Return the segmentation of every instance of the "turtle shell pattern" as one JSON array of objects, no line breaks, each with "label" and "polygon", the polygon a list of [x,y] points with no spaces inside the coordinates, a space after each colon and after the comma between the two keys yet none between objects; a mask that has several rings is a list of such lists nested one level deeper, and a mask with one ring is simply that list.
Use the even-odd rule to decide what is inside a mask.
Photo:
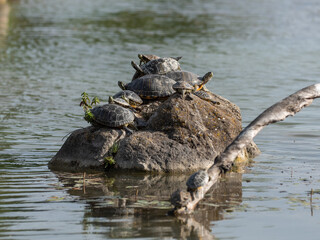
[{"label": "turtle shell pattern", "polygon": [[172,58],[159,58],[157,59],[151,60],[145,64],[141,65],[141,69],[143,70],[145,74],[164,74],[170,71],[177,71],[181,69],[178,61]]},{"label": "turtle shell pattern", "polygon": [[209,176],[207,172],[208,171],[201,170],[191,175],[187,181],[186,186],[187,184],[188,189],[193,191],[199,188],[200,187],[204,186],[209,180]]},{"label": "turtle shell pattern", "polygon": [[109,127],[120,127],[133,122],[135,118],[135,117],[132,111],[116,104],[105,104],[107,105],[98,106],[90,110],[94,116],[95,118],[95,122],[101,125]]},{"label": "turtle shell pattern", "polygon": [[142,99],[139,96],[139,95],[132,91],[128,90],[123,90],[119,92],[114,95],[113,98],[122,98],[120,97],[124,96],[131,101],[139,105],[143,103]]},{"label": "turtle shell pattern", "polygon": [[129,83],[125,85],[125,90],[130,90],[138,94],[141,98],[146,99],[153,99],[167,97],[171,96],[176,91],[171,87],[176,83],[174,80],[167,77],[163,75],[153,74],[149,74],[151,75],[146,75],[136,79]]},{"label": "turtle shell pattern", "polygon": [[211,96],[205,91],[199,90],[201,91],[197,91],[193,93],[195,95],[204,100],[210,101],[211,100]]},{"label": "turtle shell pattern", "polygon": [[197,84],[198,85],[200,85],[202,82],[202,77],[199,77],[198,75],[191,72],[185,71],[171,71],[164,74],[164,75],[176,81],[185,81],[187,82],[193,86]]}]

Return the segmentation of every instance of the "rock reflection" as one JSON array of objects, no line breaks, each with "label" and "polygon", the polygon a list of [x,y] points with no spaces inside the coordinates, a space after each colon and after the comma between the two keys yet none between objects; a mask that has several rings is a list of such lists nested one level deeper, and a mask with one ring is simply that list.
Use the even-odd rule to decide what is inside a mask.
[{"label": "rock reflection", "polygon": [[177,218],[167,215],[168,212],[172,207],[169,202],[170,194],[178,188],[185,189],[185,184],[188,174],[184,175],[157,175],[125,172],[119,173],[74,174],[70,173],[54,172],[59,180],[59,187],[63,187],[72,196],[76,196],[87,204],[82,222],[84,230],[95,229],[99,229],[109,238],[136,237],[172,237],[180,239],[198,238],[207,239],[213,239],[214,237],[211,233],[211,229],[214,225],[214,221],[224,219],[224,212],[238,205],[242,202],[242,175],[239,173],[231,173],[221,179],[217,185],[208,193],[204,201],[200,203],[194,214],[185,218]]}]

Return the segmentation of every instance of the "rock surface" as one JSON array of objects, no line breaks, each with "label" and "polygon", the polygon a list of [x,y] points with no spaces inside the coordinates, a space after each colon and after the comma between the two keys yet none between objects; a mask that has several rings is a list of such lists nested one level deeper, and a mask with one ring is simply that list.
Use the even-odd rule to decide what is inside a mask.
[{"label": "rock surface", "polygon": [[[164,102],[158,101],[143,105],[139,114],[146,123],[146,127],[127,136],[124,130],[116,129],[90,127],[74,131],[66,141],[60,150],[49,163],[49,167],[56,170],[61,169],[74,171],[88,169],[103,169],[105,157],[110,156],[109,150],[116,140],[120,144],[117,153],[113,155],[116,162],[115,167],[123,169],[133,169],[145,171],[170,172],[178,172],[193,171],[209,167],[217,155],[223,151],[242,130],[240,111],[238,107],[222,97],[211,93],[212,100],[221,103],[217,104],[198,98],[196,95],[186,96],[184,100],[179,94],[174,94]],[[249,152],[245,151],[239,155],[240,160],[258,154],[256,145],[252,145]]]},{"label": "rock surface", "polygon": [[91,126],[86,128],[75,130],[67,139],[61,148],[49,163],[49,168],[53,170],[77,171],[82,170],[103,170],[105,165],[104,164],[105,159],[108,155],[109,150],[117,139],[121,138],[121,136],[125,133],[121,130],[108,128],[98,128]]}]

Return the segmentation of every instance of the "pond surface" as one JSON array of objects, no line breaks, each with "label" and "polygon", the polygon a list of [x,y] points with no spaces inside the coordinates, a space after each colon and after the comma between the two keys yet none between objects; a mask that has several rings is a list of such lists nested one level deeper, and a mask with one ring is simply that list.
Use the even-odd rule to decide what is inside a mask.
[{"label": "pond surface", "polygon": [[265,129],[254,139],[262,153],[243,174],[234,173],[224,178],[199,206],[194,216],[188,219],[178,219],[165,215],[170,207],[168,200],[170,193],[185,182],[187,175],[175,176],[147,175],[127,173],[83,174],[52,173],[47,167],[48,162],[60,148],[69,132],[88,125],[82,118],[83,112],[79,105],[81,92],[85,91],[104,100],[119,90],[116,84],[118,80],[129,81],[134,73],[129,61],[136,59],[137,53],[151,53],[163,56],[183,56],[181,63],[183,68],[201,75],[209,71],[215,72],[214,81],[207,83],[210,90],[229,99],[241,107],[244,126],[270,105],[303,87],[320,82],[320,2],[316,0],[258,0],[226,1],[197,0],[169,1],[142,0],[132,1],[34,0],[20,1],[16,0],[0,5],[0,185],[0,239],[131,239],[188,239],[320,239],[320,101],[316,100],[312,105],[293,117]]}]

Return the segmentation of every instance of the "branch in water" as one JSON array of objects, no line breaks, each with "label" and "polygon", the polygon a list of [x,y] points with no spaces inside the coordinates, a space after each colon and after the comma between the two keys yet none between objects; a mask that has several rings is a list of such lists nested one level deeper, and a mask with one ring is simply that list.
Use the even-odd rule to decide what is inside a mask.
[{"label": "branch in water", "polygon": [[205,194],[217,181],[222,172],[229,171],[235,159],[242,149],[248,145],[253,139],[263,128],[271,123],[273,123],[284,120],[286,117],[291,116],[298,112],[304,107],[308,106],[312,103],[314,99],[320,97],[320,83],[318,83],[302,89],[291,95],[279,102],[278,102],[270,107],[262,113],[244,129],[240,133],[234,141],[227,147],[223,153],[216,157],[213,165],[209,167],[207,171],[210,178],[209,182],[207,183],[201,188],[197,190],[197,194],[194,192],[188,193],[178,190],[172,194],[171,199],[172,204],[175,205],[174,214],[178,215],[191,213],[195,208],[199,201],[204,198]]}]

